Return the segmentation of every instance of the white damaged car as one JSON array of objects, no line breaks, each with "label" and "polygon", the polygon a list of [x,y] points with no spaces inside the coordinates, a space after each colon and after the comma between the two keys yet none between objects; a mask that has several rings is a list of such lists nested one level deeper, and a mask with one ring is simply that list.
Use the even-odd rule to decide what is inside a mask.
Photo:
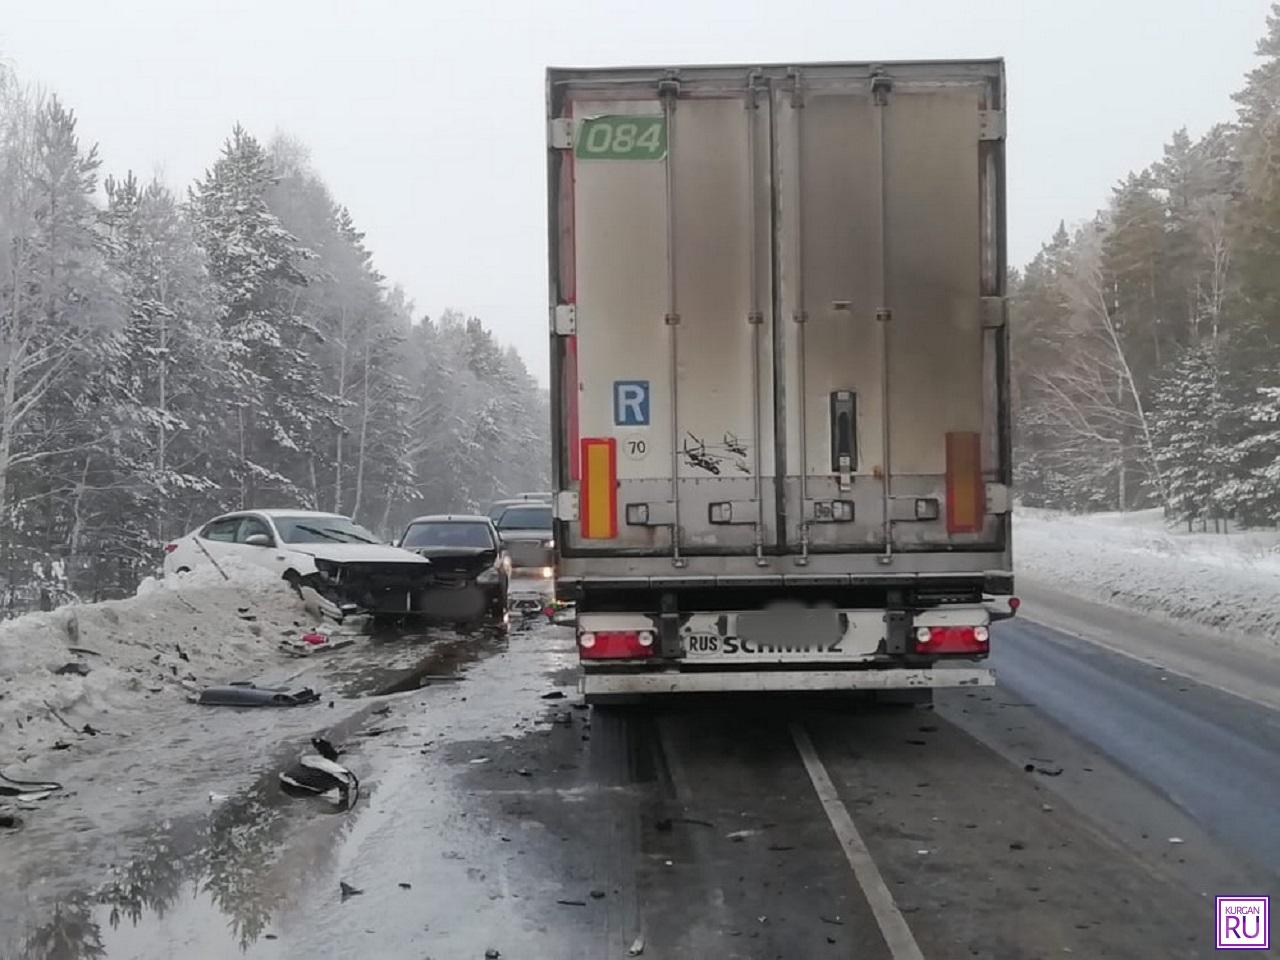
[{"label": "white damaged car", "polygon": [[375,535],[351,519],[337,514],[291,510],[247,510],[223,515],[165,546],[164,573],[167,578],[224,572],[229,568],[260,567],[293,585],[304,597],[312,591],[331,606],[330,614],[370,614],[380,617],[410,616],[421,609],[422,599],[434,582],[432,562],[418,554],[379,541]]}]

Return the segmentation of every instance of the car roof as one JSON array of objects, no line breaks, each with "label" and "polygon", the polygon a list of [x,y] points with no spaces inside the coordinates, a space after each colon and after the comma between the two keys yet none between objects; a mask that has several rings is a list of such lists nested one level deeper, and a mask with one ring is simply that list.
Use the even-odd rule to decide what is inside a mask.
[{"label": "car roof", "polygon": [[235,511],[235,513],[252,513],[273,518],[280,517],[325,517],[347,519],[352,519],[342,514],[325,511],[297,510],[272,508],[273,509],[253,509],[241,511]]},{"label": "car roof", "polygon": [[245,509],[231,511],[212,517],[207,523],[228,519],[241,518],[248,516],[271,519],[292,518],[299,518],[322,519],[322,518],[347,520],[353,522],[349,517],[337,513],[303,510],[271,509]]},{"label": "car roof", "polygon": [[492,522],[487,516],[479,515],[445,514],[440,515],[428,515],[416,517],[409,521],[410,524],[433,522],[462,523],[481,523],[488,524]]}]

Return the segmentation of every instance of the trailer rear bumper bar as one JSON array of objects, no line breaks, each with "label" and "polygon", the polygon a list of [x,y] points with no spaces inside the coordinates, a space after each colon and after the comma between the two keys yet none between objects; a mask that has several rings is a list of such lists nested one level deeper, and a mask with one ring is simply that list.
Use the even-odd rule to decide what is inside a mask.
[{"label": "trailer rear bumper bar", "polygon": [[890,690],[931,689],[995,685],[994,670],[983,668],[942,668],[930,669],[888,668],[859,670],[777,670],[697,672],[664,671],[658,672],[584,672],[579,681],[579,691],[586,696],[632,695],[685,693]]}]

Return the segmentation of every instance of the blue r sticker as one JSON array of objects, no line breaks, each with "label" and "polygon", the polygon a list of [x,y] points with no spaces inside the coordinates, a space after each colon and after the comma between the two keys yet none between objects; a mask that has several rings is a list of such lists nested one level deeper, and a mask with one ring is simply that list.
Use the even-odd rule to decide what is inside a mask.
[{"label": "blue r sticker", "polygon": [[621,380],[614,382],[614,421],[616,426],[648,426],[650,422],[650,382],[646,380]]}]

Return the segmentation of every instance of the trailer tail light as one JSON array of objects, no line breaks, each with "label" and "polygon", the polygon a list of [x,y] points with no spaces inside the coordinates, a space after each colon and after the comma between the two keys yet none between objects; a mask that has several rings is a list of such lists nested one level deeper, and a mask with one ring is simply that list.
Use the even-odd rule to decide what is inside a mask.
[{"label": "trailer tail light", "polygon": [[989,629],[985,626],[943,626],[927,627],[923,626],[916,629],[914,652],[928,654],[968,654],[987,653],[989,649]]},{"label": "trailer tail light", "polygon": [[166,543],[163,549],[166,554],[170,554],[174,552],[178,549],[178,543]]},{"label": "trailer tail light", "polygon": [[655,634],[651,631],[597,631],[581,633],[578,638],[579,654],[582,659],[634,659],[650,657],[654,655]]}]

